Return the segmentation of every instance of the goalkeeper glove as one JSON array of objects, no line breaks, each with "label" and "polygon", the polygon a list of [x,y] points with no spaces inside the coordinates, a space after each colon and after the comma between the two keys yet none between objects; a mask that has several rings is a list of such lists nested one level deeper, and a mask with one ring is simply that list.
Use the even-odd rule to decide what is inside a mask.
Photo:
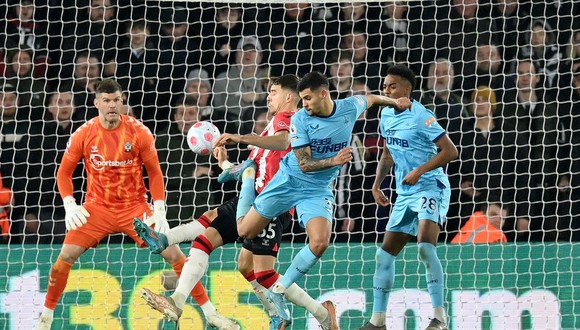
[{"label": "goalkeeper glove", "polygon": [[77,229],[81,227],[87,223],[87,219],[90,215],[86,209],[81,205],[77,205],[75,199],[71,196],[66,196],[63,200],[65,211],[65,222],[67,230],[73,230]]},{"label": "goalkeeper glove", "polygon": [[153,208],[153,215],[150,217],[145,217],[144,222],[149,226],[154,226],[155,231],[165,234],[169,230],[169,226],[166,217],[166,209],[165,202],[160,200],[156,200],[158,201],[154,201]]}]

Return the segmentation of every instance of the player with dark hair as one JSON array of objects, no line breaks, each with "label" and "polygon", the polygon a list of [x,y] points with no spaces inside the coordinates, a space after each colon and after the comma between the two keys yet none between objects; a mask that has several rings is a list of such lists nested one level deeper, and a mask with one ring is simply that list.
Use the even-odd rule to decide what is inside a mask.
[{"label": "player with dark hair", "polygon": [[[186,297],[184,293],[203,276],[208,265],[211,252],[218,247],[239,240],[235,221],[243,218],[250,208],[255,198],[255,193],[263,190],[278,170],[280,159],[290,151],[289,144],[290,117],[295,113],[299,98],[297,91],[298,78],[293,75],[285,75],[272,81],[268,98],[269,113],[274,116],[261,136],[247,135],[223,134],[217,142],[214,153],[223,171],[219,181],[242,180],[242,187],[239,197],[227,202],[216,209],[206,212],[199,221],[212,222],[203,233],[196,233],[188,228],[194,225],[188,224],[172,229],[167,234],[156,233],[136,219],[135,225],[138,233],[156,253],[173,244],[188,240],[194,240],[192,249],[175,293],[169,297],[158,295],[147,289],[142,290],[142,294],[147,303],[170,319],[177,321],[181,315]],[[284,329],[289,323],[289,318],[283,319],[276,313],[276,308],[267,300],[265,292],[275,283],[279,275],[274,269],[283,231],[291,219],[290,213],[286,212],[275,218],[254,240],[245,240],[239,260],[239,270],[251,284],[256,294],[270,314],[270,329]],[[324,305],[316,301],[295,284],[292,288],[292,295],[289,299],[306,308],[322,324],[331,322],[332,315],[326,310]],[[224,144],[246,144],[254,146],[247,161],[235,167],[228,162]]]},{"label": "player with dark hair", "polygon": [[[292,118],[290,136],[293,152],[287,154],[280,163],[280,169],[269,184],[256,199],[253,206],[243,220],[238,223],[238,232],[242,237],[250,239],[258,235],[278,216],[295,207],[300,224],[305,227],[310,243],[300,250],[285,273],[268,293],[269,298],[275,305],[278,313],[283,319],[288,319],[284,294],[288,297],[296,281],[303,277],[317,262],[329,245],[331,233],[334,198],[332,191],[332,186],[339,172],[340,167],[352,159],[350,142],[354,125],[358,117],[368,108],[374,105],[388,105],[403,109],[408,108],[411,103],[408,97],[395,100],[387,97],[375,95],[355,96],[339,100],[331,100],[328,79],[320,73],[312,72],[305,75],[298,84],[298,90],[304,106]],[[323,324],[323,329],[339,329],[336,320],[334,302],[327,301],[325,306],[333,316],[331,324]]]},{"label": "player with dark hair", "polygon": [[[133,218],[146,214],[146,224],[163,233],[169,229],[166,217],[165,194],[163,178],[152,133],[143,124],[132,117],[119,114],[123,103],[121,86],[115,80],[107,79],[98,84],[94,104],[100,115],[88,121],[73,133],[69,141],[57,174],[57,184],[64,203],[67,233],[59,256],[50,271],[45,306],[37,330],[49,330],[52,324],[54,310],[66,286],[72,265],[89,248],[97,246],[100,241],[108,235],[121,232],[130,236],[141,248],[146,244],[136,233],[132,225]],[[217,325],[227,320],[223,316],[219,315],[209,299],[202,284],[198,282],[191,294],[201,307],[208,322]],[[73,171],[83,157],[88,178],[87,192],[84,204],[78,206],[73,195],[74,189],[72,179]],[[176,273],[180,274],[186,258],[178,247],[174,246],[161,254],[169,262]],[[148,171],[150,191],[153,201],[153,212],[145,196],[147,189],[143,179],[143,164]]]},{"label": "player with dark hair", "polygon": [[[373,283],[373,312],[370,321],[359,330],[386,329],[385,320],[388,299],[394,283],[395,271],[395,258],[414,235],[417,237],[420,258],[425,265],[427,285],[435,315],[426,330],[448,330],[443,300],[444,294],[444,278],[442,266],[436,252],[436,243],[450,203],[450,183],[442,167],[458,156],[457,149],[436,119],[434,114],[420,103],[414,100],[411,107],[400,109],[388,107],[381,111],[380,128],[385,144],[377,169],[372,191],[375,201],[382,206],[388,206],[389,200],[380,188],[384,179],[395,164],[396,187],[398,196],[391,213],[382,245],[376,251],[376,267]],[[410,97],[415,85],[415,77],[411,70],[403,66],[394,66],[389,69],[383,86],[385,96],[395,98]]]}]

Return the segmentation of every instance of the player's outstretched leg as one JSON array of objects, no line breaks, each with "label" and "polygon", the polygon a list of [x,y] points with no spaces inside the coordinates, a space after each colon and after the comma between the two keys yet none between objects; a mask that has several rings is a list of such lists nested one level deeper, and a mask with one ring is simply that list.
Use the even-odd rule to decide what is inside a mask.
[{"label": "player's outstretched leg", "polygon": [[237,181],[242,181],[242,175],[245,170],[250,167],[255,169],[258,167],[252,159],[248,159],[243,162],[229,169],[224,170],[218,177],[218,182],[223,183],[234,180]]},{"label": "player's outstretched leg", "polygon": [[143,298],[149,306],[163,314],[167,318],[172,321],[177,322],[183,311],[182,309],[178,308],[172,298],[156,294],[150,290],[142,287],[141,292],[142,299]]},{"label": "player's outstretched leg", "polygon": [[138,236],[142,239],[147,243],[148,247],[152,253],[159,254],[165,250],[169,246],[167,238],[164,234],[157,232],[142,221],[138,218],[134,218],[133,222],[134,228]]},{"label": "player's outstretched leg", "polygon": [[267,294],[267,297],[270,302],[274,305],[276,309],[276,313],[283,319],[286,320],[290,320],[290,315],[284,295],[284,293],[276,293],[271,290],[269,290]]}]

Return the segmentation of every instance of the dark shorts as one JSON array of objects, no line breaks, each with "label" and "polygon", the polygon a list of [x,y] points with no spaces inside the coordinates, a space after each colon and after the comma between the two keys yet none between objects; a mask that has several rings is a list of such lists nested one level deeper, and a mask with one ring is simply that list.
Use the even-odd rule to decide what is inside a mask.
[{"label": "dark shorts", "polygon": [[[273,220],[257,237],[252,240],[244,240],[243,247],[251,251],[257,255],[268,255],[277,256],[278,251],[284,231],[289,225],[292,218],[291,213],[286,212]],[[238,198],[234,198],[217,207],[217,217],[211,222],[210,227],[216,229],[222,238],[224,245],[238,241],[239,237],[237,230],[236,212],[237,208]]]},{"label": "dark shorts", "polygon": [[279,216],[274,218],[262,232],[257,237],[252,240],[245,239],[242,247],[252,252],[255,255],[269,255],[277,257],[278,252],[285,229],[289,226],[293,216],[287,211]]}]

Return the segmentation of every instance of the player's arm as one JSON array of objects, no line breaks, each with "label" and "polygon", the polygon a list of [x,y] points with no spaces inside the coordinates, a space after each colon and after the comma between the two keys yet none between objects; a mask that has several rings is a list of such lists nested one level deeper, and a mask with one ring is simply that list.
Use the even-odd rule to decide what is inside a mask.
[{"label": "player's arm", "polygon": [[409,109],[412,105],[412,101],[407,97],[403,97],[396,99],[380,95],[368,94],[364,96],[366,100],[367,104],[367,109],[371,107],[376,105],[381,106],[388,106],[393,107],[399,110]]},{"label": "player's arm", "polygon": [[253,135],[249,134],[245,135],[230,134],[226,133],[220,136],[220,138],[215,142],[216,148],[227,144],[237,144],[239,143],[251,145],[261,148],[271,150],[285,150],[290,146],[289,134],[287,130],[282,130],[277,132],[272,136],[265,136]]},{"label": "player's arm", "polygon": [[341,150],[333,157],[326,158],[320,159],[316,159],[312,158],[311,150],[310,146],[305,146],[300,148],[294,149],[295,155],[298,161],[298,165],[303,172],[311,172],[345,164],[352,160],[352,147],[349,146]]},{"label": "player's arm", "polygon": [[66,152],[57,171],[57,185],[61,196],[63,200],[63,205],[65,209],[65,225],[67,230],[74,230],[81,227],[88,221],[87,218],[91,216],[86,209],[81,205],[78,205],[73,195],[74,193],[74,189],[72,177],[80,157]]},{"label": "player's arm", "polygon": [[389,202],[388,198],[384,194],[381,189],[381,185],[384,179],[390,172],[394,163],[394,161],[388,149],[388,147],[384,146],[383,151],[378,164],[376,171],[375,179],[372,188],[372,193],[375,200],[380,206],[388,206]]},{"label": "player's arm", "polygon": [[402,182],[404,184],[410,184],[412,185],[418,182],[418,181],[423,174],[437,168],[444,166],[451,161],[458,157],[458,152],[456,147],[450,139],[447,134],[444,134],[435,142],[440,151],[437,155],[425,163],[418,167],[413,170],[406,175]]}]

